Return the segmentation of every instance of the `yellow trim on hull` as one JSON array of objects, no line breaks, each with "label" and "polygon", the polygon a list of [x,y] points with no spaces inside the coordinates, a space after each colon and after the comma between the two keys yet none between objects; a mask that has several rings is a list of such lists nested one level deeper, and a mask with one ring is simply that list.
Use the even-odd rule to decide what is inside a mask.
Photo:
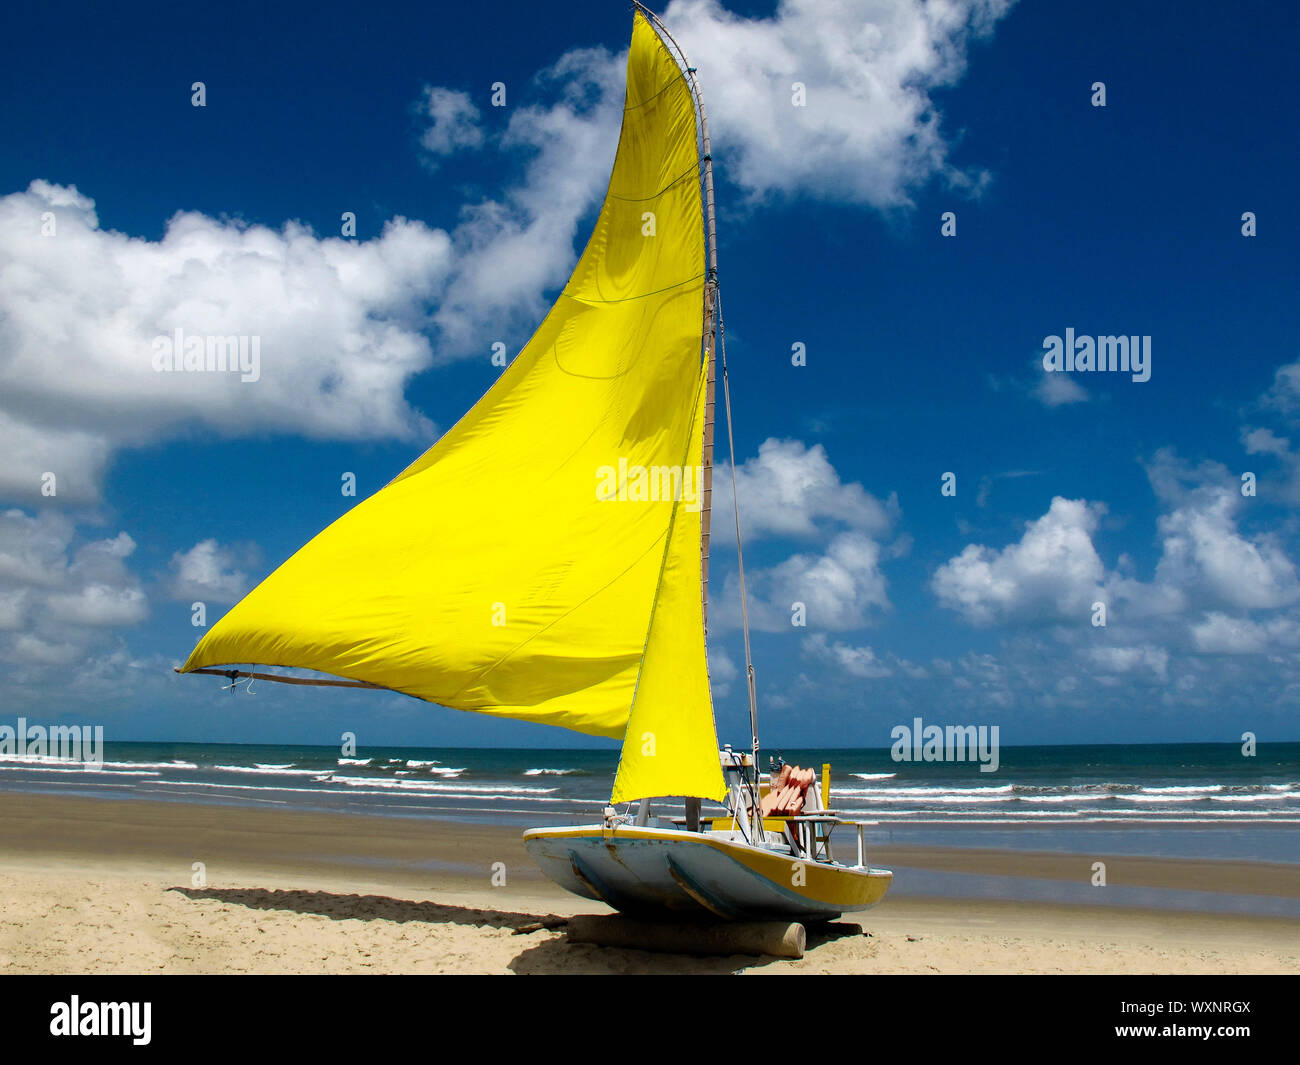
[{"label": "yellow trim on hull", "polygon": [[[531,838],[567,839],[640,840],[699,845],[719,850],[755,874],[793,894],[819,904],[847,911],[869,908],[883,898],[892,881],[892,871],[868,868],[863,869],[799,860],[787,855],[752,847],[738,841],[716,838],[715,834],[695,833],[620,826],[614,829],[589,826],[575,829],[535,829],[526,831],[523,836],[525,843]],[[802,866],[803,885],[795,885],[796,866]]]},{"label": "yellow trim on hull", "polygon": [[[725,815],[714,818],[705,818],[701,820],[710,822],[709,832],[733,832],[738,830],[737,824],[733,816]],[[788,822],[785,817],[764,817],[763,822],[764,831],[771,831],[779,834],[784,832]]]}]

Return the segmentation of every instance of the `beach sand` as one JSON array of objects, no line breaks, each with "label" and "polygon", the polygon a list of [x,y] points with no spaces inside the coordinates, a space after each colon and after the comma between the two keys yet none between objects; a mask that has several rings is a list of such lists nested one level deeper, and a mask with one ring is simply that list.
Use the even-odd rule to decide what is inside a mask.
[{"label": "beach sand", "polygon": [[[608,910],[552,886],[525,855],[518,829],[413,819],[131,800],[113,801],[0,792],[0,973],[764,973],[1300,973],[1300,921],[1273,918],[1038,903],[887,896],[880,906],[811,935],[804,959],[701,958],[568,944],[562,918]],[[1145,859],[1099,855],[1112,882],[1300,898],[1300,868],[1281,864]],[[1077,856],[883,846],[871,851],[872,864],[1078,882],[1082,860]]]}]

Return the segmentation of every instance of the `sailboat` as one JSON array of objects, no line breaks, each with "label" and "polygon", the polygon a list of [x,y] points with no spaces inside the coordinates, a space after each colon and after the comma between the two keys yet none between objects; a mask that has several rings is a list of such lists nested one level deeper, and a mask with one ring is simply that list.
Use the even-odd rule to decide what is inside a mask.
[{"label": "sailboat", "polygon": [[[727,921],[774,918],[822,920],[871,906],[884,896],[893,874],[864,863],[864,822],[846,821],[827,807],[830,774],[784,767],[764,781],[758,765],[757,710],[737,512],[736,531],[751,729],[747,750],[719,749],[707,663],[706,631],[717,349],[731,444],[730,403],[718,283],[712,157],[697,73],[652,11],[635,4],[621,136],[610,180],[592,235],[568,282],[532,338],[478,403],[395,479],[323,530],[242,599],[203,638],[178,672],[395,691],[450,708],[539,722],[623,742],[609,804],[597,825],[527,830],[524,845],[546,874],[572,892],[636,916]],[[830,831],[845,823],[857,831],[857,864],[841,864],[831,852]],[[653,801],[682,796],[685,817],[651,819]],[[258,664],[312,671],[310,677],[258,672]],[[706,799],[721,812],[704,816]]]}]

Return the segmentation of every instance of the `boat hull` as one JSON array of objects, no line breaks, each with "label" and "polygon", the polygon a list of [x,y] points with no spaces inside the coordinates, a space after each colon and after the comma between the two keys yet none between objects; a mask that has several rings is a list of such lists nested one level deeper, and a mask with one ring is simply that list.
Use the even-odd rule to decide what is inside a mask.
[{"label": "boat hull", "polygon": [[884,896],[892,880],[891,871],[799,861],[788,854],[753,846],[722,833],[698,833],[647,827],[597,825],[572,828],[535,829],[524,833],[524,843],[531,856],[551,879],[571,892],[643,918],[723,920],[827,920],[874,905]]}]

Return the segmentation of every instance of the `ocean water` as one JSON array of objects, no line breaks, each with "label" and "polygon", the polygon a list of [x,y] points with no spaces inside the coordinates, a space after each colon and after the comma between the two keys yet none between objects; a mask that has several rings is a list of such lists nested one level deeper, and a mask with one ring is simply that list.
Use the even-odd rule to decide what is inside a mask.
[{"label": "ocean water", "polygon": [[[888,749],[783,750],[787,762],[832,769],[830,806],[847,817],[872,821],[869,842],[1300,862],[1300,743],[1264,744],[1249,758],[1234,744],[1003,747],[997,772],[981,772],[977,763],[894,762]],[[344,758],[336,747],[159,743],[107,743],[100,766],[0,754],[0,789],[131,799],[233,804],[492,822],[524,827],[589,823],[598,820],[609,795],[618,757],[613,750],[370,747]],[[680,801],[661,800],[656,813],[681,813]]]}]

